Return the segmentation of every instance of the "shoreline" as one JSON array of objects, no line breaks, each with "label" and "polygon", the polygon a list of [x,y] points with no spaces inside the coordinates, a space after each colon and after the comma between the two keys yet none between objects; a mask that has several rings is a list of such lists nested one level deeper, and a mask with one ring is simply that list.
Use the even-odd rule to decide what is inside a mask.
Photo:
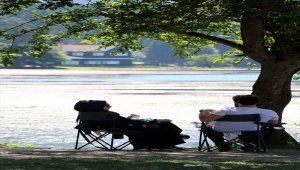
[{"label": "shoreline", "polygon": [[125,70],[122,69],[118,70],[94,70],[90,69],[86,70],[70,69],[0,69],[0,77],[15,76],[67,76],[86,75],[93,76],[91,75],[113,74],[113,75],[118,74],[180,74],[231,74],[235,74],[239,73],[248,74],[259,73],[259,70],[240,70],[242,69],[230,70],[223,69],[217,70],[179,70],[170,70],[166,69],[158,70],[133,70],[135,69],[129,70],[131,69]]}]

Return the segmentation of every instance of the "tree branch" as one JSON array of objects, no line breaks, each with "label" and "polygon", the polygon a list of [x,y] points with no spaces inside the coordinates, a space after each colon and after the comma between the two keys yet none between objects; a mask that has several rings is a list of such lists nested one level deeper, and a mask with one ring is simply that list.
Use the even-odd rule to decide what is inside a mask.
[{"label": "tree branch", "polygon": [[16,28],[20,27],[24,25],[32,22],[37,21],[37,19],[33,19],[33,20],[28,21],[17,25],[9,28],[5,30],[1,31],[0,32],[7,32]]},{"label": "tree branch", "polygon": [[184,35],[196,37],[209,40],[215,42],[220,43],[225,45],[242,51],[244,50],[243,45],[236,43],[232,41],[227,40],[217,37],[201,33],[195,32],[186,32],[182,34],[184,34]]}]

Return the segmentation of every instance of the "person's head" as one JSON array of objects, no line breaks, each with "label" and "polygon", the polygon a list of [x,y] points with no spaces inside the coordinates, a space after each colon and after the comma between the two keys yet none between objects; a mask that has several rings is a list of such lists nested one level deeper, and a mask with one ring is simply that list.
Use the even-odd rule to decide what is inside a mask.
[{"label": "person's head", "polygon": [[253,95],[234,95],[236,96],[232,96],[234,97],[232,98],[234,102],[236,107],[247,106],[254,106],[258,103],[259,99],[257,96]]},{"label": "person's head", "polygon": [[104,106],[104,110],[108,110],[112,107],[111,106],[110,104],[106,102]]}]

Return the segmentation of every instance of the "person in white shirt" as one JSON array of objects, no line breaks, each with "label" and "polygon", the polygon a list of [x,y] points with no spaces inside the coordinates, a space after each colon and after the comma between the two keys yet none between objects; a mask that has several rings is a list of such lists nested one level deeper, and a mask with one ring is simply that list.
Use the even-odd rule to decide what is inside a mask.
[{"label": "person in white shirt", "polygon": [[[199,119],[204,122],[212,126],[208,128],[207,134],[209,138],[217,145],[220,151],[226,151],[231,148],[227,144],[220,146],[224,141],[224,133],[227,132],[243,131],[247,131],[251,132],[256,130],[256,125],[250,122],[225,122],[227,121],[213,122],[213,121],[226,115],[231,115],[254,114],[260,114],[261,118],[261,122],[266,122],[272,124],[278,124],[278,117],[277,113],[272,110],[268,109],[264,109],[256,107],[259,99],[256,95],[237,95],[232,97],[235,107],[227,107],[219,110],[215,110],[211,109],[200,110]],[[250,139],[246,142],[250,143],[254,139]],[[242,135],[238,137],[240,137],[244,134],[240,134]]]}]

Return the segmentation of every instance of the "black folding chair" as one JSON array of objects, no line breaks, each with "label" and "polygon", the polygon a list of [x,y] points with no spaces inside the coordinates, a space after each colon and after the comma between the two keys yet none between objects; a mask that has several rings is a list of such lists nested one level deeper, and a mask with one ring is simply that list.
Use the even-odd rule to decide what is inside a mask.
[{"label": "black folding chair", "polygon": [[[78,124],[75,128],[78,129],[77,137],[76,140],[75,149],[80,149],[85,147],[89,145],[91,145],[97,148],[107,150],[120,150],[130,145],[130,141],[120,142],[122,143],[115,146],[114,140],[117,139],[123,138],[124,134],[132,133],[130,130],[126,129],[117,128],[116,125],[116,119],[117,115],[113,112],[107,111],[102,111],[100,112],[79,112],[79,115],[77,120]],[[83,138],[85,142],[85,143],[80,146],[79,145],[79,141],[82,137]],[[96,130],[101,130],[101,135],[97,135],[92,131],[98,131]]]},{"label": "black folding chair", "polygon": [[[260,152],[261,151],[266,152],[266,149],[264,140],[263,135],[263,131],[261,130],[261,126],[265,126],[270,124],[264,123],[260,123],[260,115],[258,114],[249,114],[245,115],[227,115],[218,119],[214,120],[215,121],[239,122],[251,122],[257,126],[256,131],[250,131],[253,132],[248,135],[243,135],[244,139],[245,138],[255,135],[256,140],[255,141],[256,149],[255,147],[256,152]],[[208,141],[208,134],[207,136],[208,126],[203,122],[201,122],[201,126],[199,127],[200,133],[198,149],[200,151],[212,151],[217,149],[218,147],[215,145],[210,145]],[[241,137],[237,137],[229,140],[224,139],[224,143],[219,144],[221,145],[227,143],[230,147],[233,144],[242,148],[244,144],[241,141]],[[248,132],[249,134],[249,131],[240,131],[238,132],[231,132],[234,133],[239,133]]]}]

